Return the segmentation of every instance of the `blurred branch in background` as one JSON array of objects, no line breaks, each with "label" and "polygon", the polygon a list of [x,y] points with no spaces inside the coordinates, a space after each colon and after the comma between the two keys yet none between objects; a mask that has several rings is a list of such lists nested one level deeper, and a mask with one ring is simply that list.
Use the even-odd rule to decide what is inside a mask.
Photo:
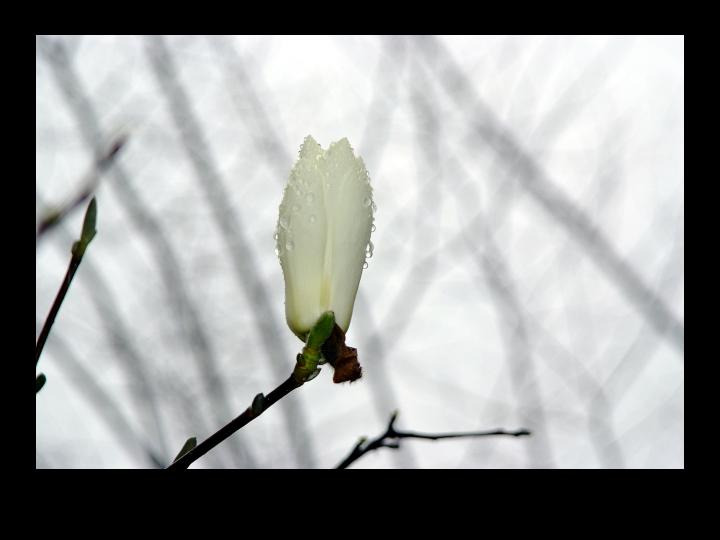
[{"label": "blurred branch in background", "polygon": [[484,248],[475,252],[476,262],[492,295],[499,317],[503,322],[501,326],[506,348],[506,363],[510,373],[510,377],[518,403],[521,422],[531,425],[536,433],[543,433],[534,439],[537,443],[528,447],[530,467],[553,467],[552,451],[547,439],[547,427],[541,393],[537,381],[534,356],[526,321],[526,315],[518,297],[510,270],[496,245],[487,226],[480,224],[480,242],[476,235],[468,236],[468,248],[476,251],[478,242]]},{"label": "blurred branch in background", "polygon": [[266,91],[259,98],[258,80],[260,75],[256,70],[250,75],[243,59],[227,36],[213,36],[208,38],[210,46],[214,49],[218,62],[224,66],[226,86],[241,124],[246,130],[249,139],[254,146],[258,154],[273,171],[274,176],[281,185],[285,180],[292,165],[292,155],[283,144],[278,132],[278,124],[266,108],[270,97]]},{"label": "blurred branch in background", "polygon": [[[584,362],[572,354],[543,327],[538,320],[523,309],[521,313],[523,324],[522,335],[534,335],[536,339],[549,340],[552,344],[551,350],[542,346],[524,347],[528,355],[531,350],[574,390],[581,398],[593,394],[597,396],[597,408],[588,417],[593,441],[604,441],[595,445],[598,457],[604,466],[620,467],[623,462],[622,454],[616,439],[609,405],[599,384],[584,366]],[[525,137],[545,149],[552,148],[556,140],[572,123],[606,82],[610,66],[615,66],[627,51],[619,42],[611,40],[593,59],[583,71],[562,92],[549,112],[541,117],[537,126]],[[506,266],[501,253],[493,239],[489,227],[496,231],[503,225],[513,202],[515,169],[504,166],[502,154],[496,153],[492,162],[490,177],[496,178],[496,186],[486,219],[477,215],[466,228],[468,245],[478,259],[489,263],[483,266],[489,271],[488,279],[494,275],[493,269]],[[596,174],[596,181],[583,200],[596,200],[598,212],[609,201],[615,187],[619,184],[618,179],[612,176],[605,182],[600,182],[601,177]],[[580,263],[576,260],[564,265],[560,262],[567,255],[582,260],[582,253],[570,239],[563,244],[554,261],[547,265],[547,272],[536,280],[544,287],[550,273],[555,272],[558,266],[573,267]],[[466,179],[472,185],[479,185],[479,179],[464,168],[461,160],[454,156],[452,148],[446,147],[445,152],[454,172],[450,177]],[[517,383],[518,399],[522,403],[526,397],[523,384]],[[582,90],[591,89],[592,94],[581,99],[574,97]],[[486,246],[493,254],[489,260],[486,252],[475,246]],[[489,445],[482,456],[490,460]],[[618,134],[614,133],[610,143],[617,144]],[[459,204],[463,202],[459,188],[456,192]],[[538,432],[538,440],[547,435],[543,430]],[[534,60],[542,46],[538,46],[530,62]],[[515,341],[510,339],[507,346],[515,348]],[[493,257],[500,263],[499,267],[491,262]],[[540,404],[538,392],[534,391],[535,398]],[[475,230],[479,225],[482,232],[478,235]],[[515,310],[521,306],[518,302],[514,302]],[[503,288],[493,287],[497,292],[502,292]],[[571,376],[575,376],[577,384],[572,383]],[[529,298],[522,303],[529,307]],[[605,159],[610,159],[613,155],[607,154]],[[478,243],[477,238],[487,238]],[[564,367],[556,368],[561,362]],[[489,284],[496,283],[490,278]]]},{"label": "blurred branch in background", "polygon": [[70,199],[70,201],[60,206],[58,209],[49,211],[41,221],[39,225],[36,240],[41,237],[93,194],[97,187],[103,173],[107,170],[114,160],[115,157],[125,143],[126,137],[122,136],[115,139],[111,144],[108,150],[95,164],[92,171],[89,174],[81,183],[83,186],[77,194]]},{"label": "blurred branch in background", "polygon": [[[77,358],[71,347],[58,335],[54,335],[50,341],[50,346],[55,352],[54,359],[62,371],[66,372],[68,380],[73,386],[91,405],[90,409],[97,413],[106,424],[110,434],[114,436],[119,447],[125,449],[131,457],[139,455],[153,468],[164,468],[164,459],[156,453],[152,444],[147,443],[144,436],[140,435],[132,425],[131,421],[125,417],[121,407],[115,401],[102,382],[98,380],[97,374],[87,368]],[[66,418],[67,425],[72,426],[79,419],[73,418]]]},{"label": "blurred branch in background", "polygon": [[[475,260],[491,292],[499,316],[506,321],[502,324],[506,349],[506,364],[510,370],[517,401],[521,404],[521,421],[533,426],[537,435],[527,447],[530,464],[534,466],[549,466],[552,462],[548,443],[543,401],[537,385],[533,358],[537,357],[553,366],[568,356],[564,348],[558,341],[552,340],[556,346],[551,353],[534,343],[539,336],[549,340],[553,338],[528,310],[529,302],[520,300],[512,285],[513,281],[508,264],[492,233],[499,228],[499,218],[496,206],[491,204],[489,214],[495,216],[494,220],[487,219],[483,212],[477,212],[463,229],[465,246]],[[569,381],[569,386],[581,396],[588,396],[588,388],[597,393],[600,386],[585,369],[584,363],[574,356],[562,369],[553,369],[559,376],[567,378],[578,371],[584,375],[577,377],[577,385]],[[452,177],[472,185],[477,185],[477,179],[467,170],[449,147],[445,147],[444,152]],[[594,417],[593,424],[604,429],[612,437],[613,431],[607,408],[595,411],[600,416]],[[453,190],[459,205],[468,205],[468,212],[482,205],[468,196],[467,190],[458,188]],[[613,464],[621,463],[622,459],[618,450],[611,459]],[[490,458],[488,447],[484,453],[484,458]],[[605,456],[605,452],[597,451]]]},{"label": "blurred branch in background", "polygon": [[[246,295],[248,303],[257,311],[253,319],[258,335],[262,338],[265,354],[269,355],[275,375],[280,379],[287,368],[286,359],[290,356],[278,336],[282,335],[282,327],[277,321],[272,308],[266,286],[257,270],[257,265],[251,244],[247,238],[238,213],[229,203],[230,199],[200,126],[176,70],[174,60],[161,36],[146,37],[146,51],[159,85],[167,99],[171,114],[197,178],[213,211],[213,216],[225,242],[228,255],[235,266],[238,284]],[[286,418],[286,426],[301,467],[313,467],[315,461],[311,441],[307,433],[307,423],[301,402],[296,399],[283,402],[281,409]]]},{"label": "blurred branch in background", "polygon": [[[199,371],[206,385],[208,395],[215,405],[215,419],[223,421],[232,416],[223,379],[219,372],[216,357],[206,333],[199,310],[194,305],[182,275],[180,260],[162,228],[161,224],[133,188],[129,176],[121,165],[117,164],[112,171],[116,178],[111,184],[120,202],[132,221],[137,224],[142,233],[141,238],[149,243],[166,288],[167,298],[175,316],[179,318],[180,333],[185,336],[196,361]],[[71,64],[71,60],[62,41],[38,37],[39,48],[51,66],[57,84],[76,119],[80,133],[87,146],[97,155],[101,153],[100,141],[104,140],[98,115]],[[234,447],[233,458],[237,465],[252,467],[255,461],[247,448],[237,437],[231,442]]]},{"label": "blurred branch in background", "polygon": [[[375,91],[360,145],[365,161],[373,170],[380,167],[383,151],[388,142],[387,132],[395,111],[390,104],[398,93],[399,80],[405,68],[405,53],[402,41],[383,39],[381,45],[381,58],[376,69]],[[363,287],[360,287],[355,304],[364,312],[369,333],[363,353],[374,362],[373,370],[366,374],[365,379],[373,398],[373,404],[378,418],[383,419],[386,411],[400,407],[399,399],[388,367],[394,342],[401,338],[402,328],[393,331],[392,339],[386,339],[383,324],[391,320],[395,323],[406,321],[410,310],[404,302],[394,304],[395,311],[388,312],[395,317],[379,321],[375,318],[371,300]],[[393,459],[399,468],[417,468],[417,462],[411,449],[405,452],[393,454]]]},{"label": "blurred branch in background", "polygon": [[425,56],[429,69],[434,70],[439,68],[438,80],[442,82],[448,95],[464,111],[473,111],[473,126],[478,139],[491,147],[503,157],[507,166],[516,171],[523,187],[533,198],[561,224],[574,239],[581,243],[590,257],[625,296],[652,325],[657,333],[671,342],[682,358],[684,338],[684,327],[662,299],[650,289],[637,273],[617,252],[601,231],[586,214],[565,195],[558,185],[551,182],[535,159],[527,153],[475,91],[472,82],[443,45],[434,37],[420,37],[415,40]]},{"label": "blurred branch in background", "polygon": [[420,439],[437,441],[447,439],[470,438],[497,436],[510,436],[515,437],[528,436],[532,433],[525,429],[510,431],[503,429],[498,429],[485,431],[431,434],[403,431],[398,431],[394,426],[398,415],[397,411],[392,414],[386,431],[368,443],[366,438],[361,438],[348,456],[334,468],[343,470],[369,452],[382,448],[400,449],[400,439]]}]

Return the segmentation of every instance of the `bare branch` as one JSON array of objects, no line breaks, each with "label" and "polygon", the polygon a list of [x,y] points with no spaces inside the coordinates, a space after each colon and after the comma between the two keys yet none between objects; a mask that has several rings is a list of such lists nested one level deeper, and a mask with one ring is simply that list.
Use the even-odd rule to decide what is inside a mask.
[{"label": "bare branch", "polygon": [[528,429],[521,429],[510,431],[501,428],[493,430],[472,432],[463,432],[432,434],[396,430],[394,426],[399,412],[395,411],[391,416],[386,431],[368,443],[366,438],[361,438],[347,457],[334,468],[343,470],[369,452],[382,448],[400,449],[400,439],[414,439],[437,440],[459,438],[470,438],[494,436],[511,436],[516,437],[532,435]]},{"label": "bare branch", "polygon": [[50,311],[39,336],[36,345],[36,366],[38,362],[50,331],[60,308],[63,302],[74,276],[83,258],[86,247],[95,235],[96,207],[95,199],[93,198],[87,210],[80,239],[73,244],[71,259],[65,276],[52,305]]}]

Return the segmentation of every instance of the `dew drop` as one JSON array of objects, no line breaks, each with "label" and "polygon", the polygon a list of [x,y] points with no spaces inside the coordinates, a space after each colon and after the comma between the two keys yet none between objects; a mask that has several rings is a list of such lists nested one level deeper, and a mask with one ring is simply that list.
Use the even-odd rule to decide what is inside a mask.
[{"label": "dew drop", "polygon": [[294,248],[294,242],[291,240],[287,240],[285,246],[288,251],[292,251]]},{"label": "dew drop", "polygon": [[377,206],[373,201],[372,203],[372,211],[375,212],[377,211]]},{"label": "dew drop", "polygon": [[284,215],[279,218],[279,224],[283,229],[287,229],[288,228],[289,222],[287,216]]},{"label": "dew drop", "polygon": [[316,221],[316,216],[314,215],[310,215],[308,219],[308,220],[310,224],[314,224]]},{"label": "dew drop", "polygon": [[376,227],[375,224],[372,224],[371,229],[371,233],[376,231]]},{"label": "dew drop", "polygon": [[365,261],[363,265],[363,269],[367,269],[369,265],[367,261]]},{"label": "dew drop", "polygon": [[314,200],[314,194],[312,193],[308,193],[305,197],[305,199],[308,204],[312,204]]},{"label": "dew drop", "polygon": [[273,236],[273,238],[276,242],[277,241],[279,236],[277,232],[275,232]]},{"label": "dew drop", "polygon": [[374,246],[372,242],[370,241],[366,247],[366,257],[368,258],[372,258],[374,250]]},{"label": "dew drop", "polygon": [[370,207],[372,203],[373,204],[370,198],[371,197],[365,197],[363,204],[366,207]]},{"label": "dew drop", "polygon": [[276,256],[278,256],[279,258],[280,252],[280,251],[278,247],[276,246],[274,251],[275,251]]}]

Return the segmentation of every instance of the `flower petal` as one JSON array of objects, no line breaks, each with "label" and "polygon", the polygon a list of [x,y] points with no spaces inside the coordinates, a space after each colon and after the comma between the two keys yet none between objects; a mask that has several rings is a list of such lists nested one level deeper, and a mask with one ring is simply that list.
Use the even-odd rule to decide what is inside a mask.
[{"label": "flower petal", "polygon": [[337,324],[346,332],[349,326],[356,294],[362,272],[373,219],[372,191],[366,169],[361,159],[355,157],[347,139],[333,143],[326,152],[308,135],[301,148],[299,160],[293,168],[280,207],[277,236],[279,256],[285,279],[287,323],[302,340],[324,311],[334,310]]},{"label": "flower petal", "polygon": [[356,158],[347,138],[331,145],[326,154],[326,179],[325,200],[327,209],[328,233],[324,270],[324,278],[330,282],[331,308],[335,313],[337,323],[346,333],[351,320],[353,307],[366,256],[366,251],[370,238],[373,215],[372,190],[366,169],[361,159]]}]

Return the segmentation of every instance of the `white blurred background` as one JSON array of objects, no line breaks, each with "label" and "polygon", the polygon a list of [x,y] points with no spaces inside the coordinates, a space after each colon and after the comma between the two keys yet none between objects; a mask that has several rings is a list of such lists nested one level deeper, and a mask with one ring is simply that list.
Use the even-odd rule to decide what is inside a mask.
[{"label": "white blurred background", "polygon": [[[400,410],[397,428],[427,432],[528,428],[532,437],[401,442],[400,450],[381,449],[352,464],[356,468],[679,468],[684,459],[684,38],[668,37],[84,36],[36,37],[36,218],[78,191],[97,157],[121,133],[129,138],[97,190],[98,230],[63,304],[37,368],[49,381],[36,397],[36,464],[38,468],[145,468],[168,464],[190,435],[202,440],[288,377],[302,345],[285,325],[283,279],[272,241],[282,189],[303,138],[310,133],[322,146],[346,136],[369,169],[377,205],[374,255],[363,275],[347,342],[357,348],[365,376],[355,384],[333,385],[330,367],[199,461],[192,467],[329,468],[342,461],[360,437],[382,434],[394,409]],[[65,272],[84,214],[84,205],[37,242],[36,333],[40,330]]]}]

